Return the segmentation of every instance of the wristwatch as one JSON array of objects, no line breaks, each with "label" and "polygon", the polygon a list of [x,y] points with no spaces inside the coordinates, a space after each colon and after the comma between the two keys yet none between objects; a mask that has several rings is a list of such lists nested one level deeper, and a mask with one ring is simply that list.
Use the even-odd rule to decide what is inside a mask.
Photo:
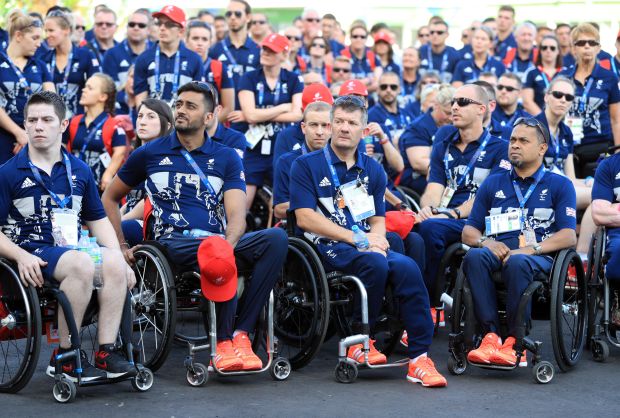
[{"label": "wristwatch", "polygon": [[454,211],[457,216],[457,219],[460,219],[461,217],[461,211],[457,208],[453,208],[452,210]]},{"label": "wristwatch", "polygon": [[482,248],[482,246],[483,242],[490,238],[486,237],[488,236],[482,236],[478,239],[477,244],[478,248]]},{"label": "wristwatch", "polygon": [[534,255],[541,255],[542,253],[542,246],[539,244],[535,244],[534,246],[533,244]]}]

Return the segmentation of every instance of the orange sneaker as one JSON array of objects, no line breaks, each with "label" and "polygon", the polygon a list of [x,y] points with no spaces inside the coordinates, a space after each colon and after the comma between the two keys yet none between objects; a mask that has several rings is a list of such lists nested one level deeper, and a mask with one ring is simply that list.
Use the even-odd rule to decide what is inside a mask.
[{"label": "orange sneaker", "polygon": [[436,308],[431,308],[431,314],[434,326],[443,327],[445,327],[445,320],[444,311],[443,309],[439,311],[439,322],[437,325],[437,312]]},{"label": "orange sneaker", "polygon": [[428,356],[419,357],[416,362],[409,362],[407,380],[414,383],[419,383],[426,387],[443,387],[447,386],[447,380],[437,371],[433,362]]},{"label": "orange sneaker", "polygon": [[243,366],[243,360],[239,357],[235,351],[231,340],[224,340],[218,342],[216,348],[216,354],[214,359],[216,367],[221,371],[235,371],[242,370]]},{"label": "orange sneaker", "polygon": [[405,347],[408,347],[408,335],[406,330],[404,330],[400,340],[400,344]]},{"label": "orange sneaker", "polygon": [[[386,356],[377,350],[374,345],[375,340],[370,339],[369,346],[368,360],[369,364],[374,365],[387,363],[387,359]],[[349,347],[347,357],[359,363],[364,363],[364,353],[362,344],[357,344]]]},{"label": "orange sneaker", "polygon": [[243,366],[242,370],[257,370],[261,369],[263,365],[261,360],[253,351],[251,346],[251,342],[249,338],[246,333],[238,333],[233,339],[232,343],[235,350],[240,359],[242,359]]},{"label": "orange sneaker", "polygon": [[[489,357],[490,362],[493,364],[505,366],[514,366],[517,360],[516,352],[513,348],[515,341],[515,337],[508,337],[504,343],[499,349],[492,353]],[[527,362],[526,351],[524,350],[519,363],[519,367],[527,367]]]},{"label": "orange sneaker", "polygon": [[493,333],[486,334],[478,348],[469,352],[467,358],[469,362],[474,363],[483,364],[487,364],[491,363],[490,358],[491,355],[500,348],[501,344],[501,339],[497,334]]}]

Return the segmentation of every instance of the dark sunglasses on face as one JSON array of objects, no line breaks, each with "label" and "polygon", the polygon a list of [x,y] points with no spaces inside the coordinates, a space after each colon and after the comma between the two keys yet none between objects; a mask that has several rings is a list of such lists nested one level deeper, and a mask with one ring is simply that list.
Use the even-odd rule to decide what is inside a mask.
[{"label": "dark sunglasses on face", "polygon": [[168,29],[179,28],[182,26],[170,20],[165,20],[167,21],[159,21],[157,22],[157,26],[164,26]]},{"label": "dark sunglasses on face", "polygon": [[446,31],[438,31],[432,30],[428,33],[431,35],[440,35],[440,36],[446,33],[444,32]]},{"label": "dark sunglasses on face", "polygon": [[565,101],[572,102],[575,98],[575,96],[571,94],[561,92],[557,91],[551,91],[550,93],[554,98],[559,99],[565,98],[567,100]]},{"label": "dark sunglasses on face", "polygon": [[429,85],[438,84],[438,82],[434,80],[424,80],[426,81],[422,81],[421,84],[422,86],[426,85]]},{"label": "dark sunglasses on face", "polygon": [[255,25],[261,25],[266,24],[266,20],[254,20],[250,22],[252,23],[250,24]]},{"label": "dark sunglasses on face", "polygon": [[304,19],[306,22],[313,23],[311,22],[319,23],[320,21],[320,19],[318,18],[306,18]]},{"label": "dark sunglasses on face", "polygon": [[430,36],[430,34],[424,33],[419,33],[418,36],[420,38],[426,38]]},{"label": "dark sunglasses on face", "polygon": [[133,28],[137,27],[141,29],[145,29],[148,25],[146,23],[138,22],[128,22],[128,27]]},{"label": "dark sunglasses on face", "polygon": [[300,41],[303,39],[301,38],[303,37],[299,36],[286,35],[286,38],[291,41]]},{"label": "dark sunglasses on face", "polygon": [[388,88],[392,90],[393,91],[397,91],[399,87],[399,85],[397,84],[380,84],[379,87],[381,91],[384,91],[388,89]]},{"label": "dark sunglasses on face", "polygon": [[346,68],[342,68],[334,67],[332,71],[335,72],[350,73],[351,71],[351,70]]},{"label": "dark sunglasses on face", "polygon": [[97,22],[96,21],[95,26],[100,27],[112,27],[116,25],[114,22]]},{"label": "dark sunglasses on face", "polygon": [[310,46],[313,47],[318,47],[324,49],[326,48],[326,45],[324,44],[318,43],[314,43]]},{"label": "dark sunglasses on face", "polygon": [[496,87],[498,91],[505,90],[510,93],[519,90],[519,88],[498,84]]},{"label": "dark sunglasses on face", "polygon": [[543,45],[540,47],[541,51],[551,50],[549,51],[555,52],[557,48],[556,46],[552,45]]},{"label": "dark sunglasses on face", "polygon": [[513,123],[513,128],[519,125],[524,124],[529,127],[533,127],[538,129],[542,133],[545,143],[549,143],[549,134],[548,129],[541,124],[536,118],[530,117],[520,117]]},{"label": "dark sunglasses on face", "polygon": [[241,18],[243,15],[243,11],[226,11],[225,16],[226,18],[230,18],[233,15],[238,18]]},{"label": "dark sunglasses on face", "polygon": [[451,100],[451,104],[453,107],[456,103],[459,107],[465,107],[472,104],[481,105],[483,104],[479,102],[472,99],[467,98],[463,97],[458,97],[460,98],[454,98]]},{"label": "dark sunglasses on face", "polygon": [[600,43],[598,41],[594,40],[579,40],[574,42],[574,46],[582,47],[586,46],[586,44],[590,46],[591,47],[595,47],[600,45]]},{"label": "dark sunglasses on face", "polygon": [[351,38],[354,39],[366,39],[367,37],[367,35],[351,35]]},{"label": "dark sunglasses on face", "polygon": [[87,28],[83,25],[76,25],[75,28],[77,30],[84,30]]}]

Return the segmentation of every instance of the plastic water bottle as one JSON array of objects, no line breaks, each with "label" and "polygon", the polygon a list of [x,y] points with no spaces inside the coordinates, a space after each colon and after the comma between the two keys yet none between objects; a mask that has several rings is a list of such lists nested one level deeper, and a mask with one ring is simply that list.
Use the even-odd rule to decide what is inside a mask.
[{"label": "plastic water bottle", "polygon": [[100,247],[97,242],[95,237],[90,237],[90,254],[92,259],[95,266],[95,273],[93,279],[93,287],[96,289],[100,289],[103,287],[102,266],[102,255]]},{"label": "plastic water bottle", "polygon": [[195,238],[201,238],[210,236],[214,235],[214,233],[200,229],[194,228],[195,229],[188,230],[184,230],[183,233],[184,236]]},{"label": "plastic water bottle", "polygon": [[357,225],[354,225],[352,229],[353,233],[353,240],[355,245],[359,251],[367,251],[369,248],[369,242],[365,232],[360,229]]},{"label": "plastic water bottle", "polygon": [[89,234],[87,230],[83,230],[82,229],[80,238],[78,242],[78,250],[82,252],[86,252],[89,253],[90,247],[90,243]]}]

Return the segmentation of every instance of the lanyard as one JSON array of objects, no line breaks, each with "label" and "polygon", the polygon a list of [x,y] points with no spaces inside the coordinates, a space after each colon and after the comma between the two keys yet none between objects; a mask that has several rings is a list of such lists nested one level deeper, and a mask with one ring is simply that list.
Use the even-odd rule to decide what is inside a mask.
[{"label": "lanyard", "polygon": [[189,152],[188,153],[185,149],[181,149],[181,153],[186,160],[195,172],[200,178],[202,182],[208,190],[210,194],[216,198],[217,194],[210,183],[208,179],[202,170],[197,164]]},{"label": "lanyard", "polygon": [[[212,59],[211,57],[207,57],[207,59],[204,63],[203,66],[205,77],[210,83],[213,83],[214,81],[214,77],[211,71],[211,65]],[[209,80],[207,76],[205,75],[210,74],[211,74],[211,78],[213,78],[213,81]]]},{"label": "lanyard", "polygon": [[236,60],[230,51],[227,45],[226,44],[226,40],[223,41],[225,42],[222,42],[223,49],[226,56],[231,63],[236,66],[237,65],[237,61]]},{"label": "lanyard", "polygon": [[554,145],[554,149],[555,153],[553,162],[553,166],[556,166],[557,162],[559,158],[560,148],[560,139],[559,137],[560,131],[558,128],[558,136],[556,137],[550,132],[549,132],[551,140],[553,141]]},{"label": "lanyard", "polygon": [[[331,146],[329,142],[323,148],[323,152],[332,177],[333,185],[338,193],[341,185],[335,168],[332,162],[330,153],[327,148]],[[341,210],[341,214],[343,213],[350,225],[357,225],[351,214],[349,210],[342,210],[336,204],[336,210]]]},{"label": "lanyard", "polygon": [[91,42],[92,45],[97,58],[99,62],[99,65],[102,65],[103,61],[103,57],[100,51],[100,48],[98,43],[94,37],[93,40]]},{"label": "lanyard", "polygon": [[[159,99],[163,94],[163,90],[159,79],[160,77],[160,49],[159,44],[155,52],[155,90]],[[172,95],[176,94],[178,87],[180,77],[179,73],[180,63],[180,47],[176,52],[175,60],[174,65],[174,71],[172,91]]]},{"label": "lanyard", "polygon": [[616,57],[612,57],[611,62],[612,69],[614,73],[617,77],[620,76],[620,74],[618,72],[616,62]]},{"label": "lanyard", "polygon": [[[258,100],[258,105],[261,106],[263,105],[265,92],[265,87],[267,83],[265,79],[265,83],[259,83],[257,86],[258,91],[259,95]],[[281,84],[279,80],[278,81],[274,90],[275,90],[274,97],[273,106],[277,106],[279,101],[281,86]]]},{"label": "lanyard", "polygon": [[60,199],[60,197],[46,186],[41,176],[38,168],[29,160],[29,165],[31,169],[33,175],[36,181],[49,193],[52,198],[61,209],[65,209],[66,205],[71,201],[71,197],[73,193],[72,171],[71,164],[68,154],[63,151],[62,153],[65,166],[70,189],[70,195],[63,198],[65,199]]},{"label": "lanyard", "polygon": [[[65,65],[64,71],[63,80],[58,90],[59,95],[62,96],[66,95],[68,84],[68,80],[70,73],[72,65],[73,54],[73,50],[72,48],[69,54],[66,66]],[[56,71],[56,51],[54,51],[51,64],[51,71],[54,72]]]},{"label": "lanyard", "polygon": [[302,155],[304,155],[308,153],[307,147],[306,147],[305,143],[302,143],[301,147]]},{"label": "lanyard", "polygon": [[450,147],[451,143],[448,143],[444,157],[444,163],[446,174],[451,185],[455,185],[455,189],[459,187],[463,182],[466,177],[477,160],[486,147],[491,137],[490,132],[487,131],[485,136],[482,142],[472,157],[464,172],[461,177],[456,180],[453,179],[449,167],[449,155]]},{"label": "lanyard", "polygon": [[542,76],[545,85],[545,89],[547,89],[549,86],[551,79],[544,70],[542,66],[539,65],[537,68]]},{"label": "lanyard", "polygon": [[[447,50],[443,52],[442,59],[442,60],[440,72],[441,73],[445,72],[448,66],[448,57]],[[430,45],[427,50],[427,57],[429,65],[429,70],[434,70],[434,66],[431,48]]]},{"label": "lanyard", "polygon": [[517,198],[519,202],[519,206],[521,210],[521,222],[524,226],[524,217],[523,210],[525,205],[527,201],[531,196],[537,186],[542,179],[546,171],[544,168],[540,168],[538,173],[533,184],[529,187],[524,197],[522,193],[520,187],[517,183],[516,179],[513,179],[513,185]]},{"label": "lanyard", "polygon": [[587,83],[585,87],[579,104],[578,111],[580,113],[584,113],[585,111],[586,106],[586,102],[588,99],[588,95],[594,81],[594,80],[591,75],[590,78]]},{"label": "lanyard", "polygon": [[[3,56],[7,61],[18,78],[20,87],[27,91],[31,89],[27,79],[26,78],[24,74],[12,61],[8,56],[9,55],[2,54]],[[26,64],[25,68],[26,68],[28,64]]]},{"label": "lanyard", "polygon": [[80,154],[80,159],[85,160],[84,154],[88,145],[92,139],[94,139],[97,135],[97,134],[107,119],[107,116],[101,120],[95,127],[94,129],[90,131],[88,135],[84,138],[84,143],[81,149]]}]

